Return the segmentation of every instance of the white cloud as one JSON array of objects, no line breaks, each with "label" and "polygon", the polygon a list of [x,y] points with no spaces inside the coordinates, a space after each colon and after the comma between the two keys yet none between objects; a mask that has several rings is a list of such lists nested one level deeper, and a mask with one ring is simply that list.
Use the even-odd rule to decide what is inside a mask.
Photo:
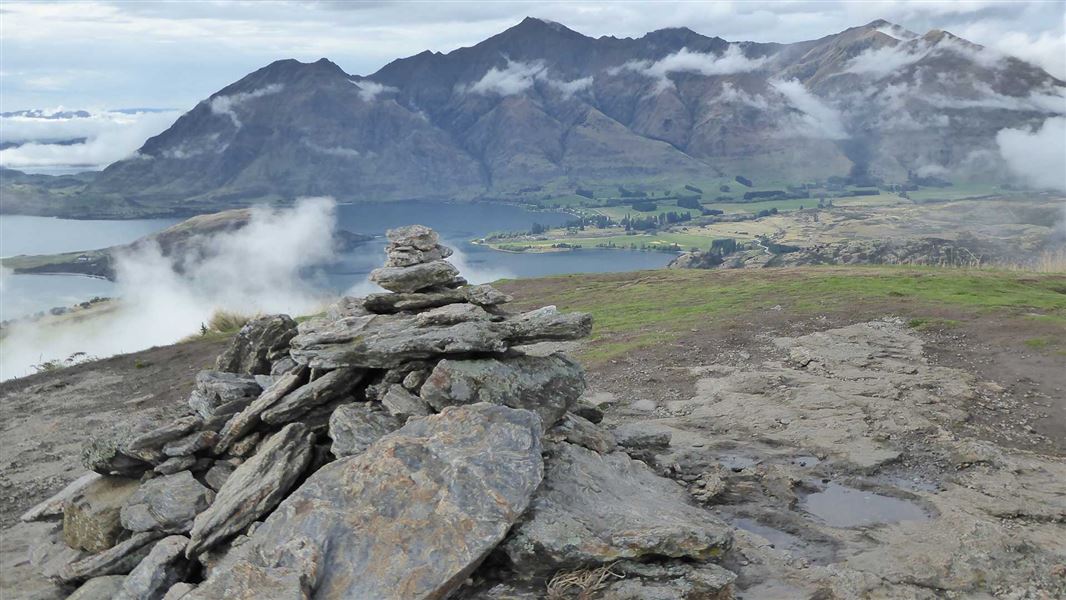
[{"label": "white cloud", "polygon": [[329,155],[345,158],[359,158],[362,154],[357,150],[350,148],[338,146],[323,146],[313,142],[304,140],[304,144],[314,151]]},{"label": "white cloud", "polygon": [[[955,32],[963,38],[978,42],[1003,54],[1012,56],[1036,64],[1058,79],[1066,79],[1066,36],[1060,31],[1047,31],[1029,32],[1014,30],[1008,25],[995,21],[980,21],[963,26]],[[1061,19],[1066,22],[1066,16]]]},{"label": "white cloud", "polygon": [[788,103],[800,113],[795,120],[795,133],[807,137],[837,140],[849,137],[842,121],[840,113],[807,90],[805,86],[797,80],[793,79],[788,81],[774,80],[770,82],[774,89],[785,97]]},{"label": "white cloud", "polygon": [[459,86],[458,91],[465,93],[493,94],[504,96],[520,94],[531,88],[539,81],[558,91],[567,98],[591,87],[594,79],[590,76],[569,81],[551,78],[547,67],[540,61],[524,62],[507,59],[507,65],[502,69],[492,67],[475,83],[465,86]]},{"label": "white cloud", "polygon": [[759,94],[750,94],[741,89],[735,87],[728,82],[723,85],[720,93],[710,101],[713,103],[741,103],[762,110],[769,110],[769,105],[767,98]]},{"label": "white cloud", "polygon": [[1066,117],[1053,117],[1045,120],[1041,127],[1033,130],[1025,129],[1005,129],[998,132],[996,139],[1000,154],[1012,172],[1034,187],[1055,189],[1066,193]]},{"label": "white cloud", "polygon": [[757,70],[766,62],[765,58],[748,58],[738,44],[732,44],[721,54],[691,52],[684,48],[657,61],[632,61],[610,71],[627,70],[634,71],[656,80],[656,89],[661,92],[674,86],[669,78],[669,74],[686,72],[697,73],[705,76],[726,75]]},{"label": "white cloud", "polygon": [[[130,156],[150,137],[161,132],[171,125],[178,116],[177,111],[128,113],[109,111],[92,111],[89,117],[54,119],[26,117],[0,117],[0,140],[7,142],[21,142],[22,145],[0,151],[0,164],[14,169],[51,166],[82,166],[99,169],[110,163]],[[59,145],[53,142],[85,138],[84,143]]]},{"label": "white cloud", "polygon": [[467,91],[474,93],[488,94],[492,93],[504,96],[522,93],[533,86],[536,78],[542,75],[546,70],[545,65],[539,61],[530,62],[512,61],[508,59],[504,70],[493,67],[488,70],[482,78],[468,87]]},{"label": "white cloud", "polygon": [[362,80],[350,82],[359,87],[359,94],[361,99],[365,102],[371,102],[379,95],[386,93],[395,93],[399,91],[397,88],[369,80]]},{"label": "white cloud", "polygon": [[869,74],[880,77],[894,73],[905,67],[917,62],[929,54],[931,48],[923,42],[897,44],[893,46],[885,46],[878,48],[870,48],[856,56],[846,65],[845,72],[861,74]]},{"label": "white cloud", "polygon": [[211,98],[209,104],[211,111],[215,114],[228,116],[232,121],[236,128],[240,128],[242,125],[235,110],[247,101],[278,93],[283,90],[284,85],[277,83],[273,83],[249,92],[241,92],[230,95],[221,95]]},{"label": "white cloud", "polygon": [[[4,344],[0,345],[0,360],[4,378],[29,374],[31,365],[81,352],[100,357],[171,343],[197,332],[217,309],[246,314],[283,312],[295,315],[314,313],[332,294],[308,272],[334,259],[335,203],[330,198],[312,198],[299,200],[294,208],[286,209],[255,208],[249,224],[237,230],[205,238],[199,260],[164,256],[157,245],[148,244],[116,257],[116,292],[120,299],[113,310],[93,318],[67,322],[61,327],[22,321],[5,330]],[[183,264],[180,274],[174,265]]]},{"label": "white cloud", "polygon": [[549,85],[562,93],[564,97],[568,98],[591,87],[593,83],[593,76],[585,77],[569,81],[564,81],[547,78],[546,80]]},{"label": "white cloud", "polygon": [[1046,87],[1027,96],[1010,96],[998,93],[987,84],[978,82],[975,86],[976,96],[971,98],[962,98],[948,97],[941,94],[930,94],[922,98],[933,105],[943,108],[955,108],[959,109],[972,108],[1003,109],[1022,111],[1033,111],[1060,114],[1066,114],[1066,87]]}]

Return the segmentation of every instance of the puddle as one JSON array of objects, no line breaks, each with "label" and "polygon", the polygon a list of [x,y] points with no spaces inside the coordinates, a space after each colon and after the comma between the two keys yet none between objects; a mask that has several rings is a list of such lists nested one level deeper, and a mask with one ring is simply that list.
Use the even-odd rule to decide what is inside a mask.
[{"label": "puddle", "polygon": [[759,462],[752,458],[739,455],[723,455],[718,457],[718,462],[724,467],[734,472],[739,472],[746,468],[753,467]]},{"label": "puddle", "polygon": [[812,467],[817,465],[821,462],[816,456],[796,456],[790,460],[790,464],[801,467]]},{"label": "puddle", "polygon": [[915,520],[925,520],[930,517],[925,511],[913,502],[844,486],[830,482],[823,491],[808,495],[801,504],[801,509],[833,527],[845,528]]},{"label": "puddle", "polygon": [[737,517],[729,521],[738,528],[765,538],[775,549],[799,558],[804,558],[815,564],[828,564],[834,561],[835,552],[832,543],[808,540],[749,518]]}]

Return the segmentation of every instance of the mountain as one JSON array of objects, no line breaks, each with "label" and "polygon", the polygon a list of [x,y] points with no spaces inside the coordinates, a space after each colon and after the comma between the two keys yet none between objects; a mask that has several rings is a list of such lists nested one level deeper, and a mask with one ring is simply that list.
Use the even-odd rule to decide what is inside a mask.
[{"label": "mountain", "polygon": [[639,38],[588,37],[551,21],[529,18],[480,44],[446,53],[426,52],[392,62],[368,77],[349,75],[331,61],[280,60],[250,74],[199,103],[163,133],[148,140],[133,157],[110,165],[79,193],[63,200],[72,209],[106,214],[195,213],[257,201],[289,201],[300,195],[332,195],[343,201],[419,198],[507,198],[533,189],[540,193],[570,193],[578,187],[635,186],[704,182],[737,175],[791,182],[838,176],[860,181],[904,181],[915,174],[1002,181],[1009,177],[996,145],[996,133],[1006,128],[1031,128],[1066,110],[1066,84],[1032,64],[997,54],[941,30],[919,35],[882,20],[815,40],[790,44],[731,42],[680,28],[657,30]]}]

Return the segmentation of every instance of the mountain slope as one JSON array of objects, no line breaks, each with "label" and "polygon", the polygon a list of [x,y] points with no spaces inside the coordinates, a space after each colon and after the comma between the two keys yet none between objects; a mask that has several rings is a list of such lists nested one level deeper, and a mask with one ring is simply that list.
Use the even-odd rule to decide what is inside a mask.
[{"label": "mountain slope", "polygon": [[197,213],[257,201],[290,201],[297,196],[330,194],[343,201],[418,198],[499,198],[530,187],[564,191],[584,186],[639,186],[652,180],[699,181],[742,174],[788,182],[851,175],[855,181],[904,181],[913,173],[1003,181],[1007,175],[996,145],[996,133],[1006,128],[1033,128],[1050,116],[1066,113],[1066,85],[1032,64],[999,55],[940,30],[922,36],[881,20],[816,40],[792,44],[734,43],[681,28],[656,31],[639,38],[588,37],[556,23],[529,18],[478,44],[445,54],[426,52],[392,62],[370,76],[350,76],[326,58],[310,64],[285,59],[258,70],[204,100],[163,133],[147,141],[135,157],[111,165],[71,203],[113,211]]}]

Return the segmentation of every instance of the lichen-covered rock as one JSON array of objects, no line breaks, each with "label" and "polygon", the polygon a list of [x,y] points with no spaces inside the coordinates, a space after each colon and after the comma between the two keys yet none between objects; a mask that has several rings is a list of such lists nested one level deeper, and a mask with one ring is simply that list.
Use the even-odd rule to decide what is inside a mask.
[{"label": "lichen-covered rock", "polygon": [[370,275],[370,280],[385,289],[393,292],[408,293],[439,286],[446,286],[454,281],[458,276],[458,270],[450,263],[444,260],[435,260],[427,263],[421,263],[405,267],[383,267],[373,270]]},{"label": "lichen-covered rock", "polygon": [[68,597],[67,600],[112,600],[122,587],[125,577],[121,575],[110,575],[106,576],[91,578],[83,584]]},{"label": "lichen-covered rock", "polygon": [[175,474],[154,478],[144,483],[131,495],[127,498],[120,512],[122,526],[127,530],[136,532],[154,530],[170,533],[183,533],[189,531],[196,515],[206,509],[214,498],[214,493],[195,479],[189,471],[181,471]]},{"label": "lichen-covered rock", "polygon": [[174,535],[159,540],[144,559],[135,567],[125,579],[114,600],[160,600],[174,584],[187,577],[193,567],[183,554],[185,547],[189,540],[184,536]]},{"label": "lichen-covered rock", "polygon": [[664,557],[706,560],[721,556],[732,544],[731,528],[703,509],[692,505],[685,490],[673,481],[658,476],[646,465],[618,452],[604,456],[569,443],[560,443],[548,463],[544,482],[523,522],[516,528],[503,548],[517,569],[529,573],[546,573],[567,565],[608,563],[620,559],[639,559],[643,557]]},{"label": "lichen-covered rock", "polygon": [[[525,510],[542,477],[540,421],[534,413],[496,405],[480,404],[449,408],[438,415],[410,420],[403,428],[382,438],[361,455],[340,459],[324,466],[283,502],[242,547],[247,554],[241,569],[273,572],[267,555],[292,540],[306,540],[317,548],[315,598],[440,599],[456,589],[498,543]],[[233,575],[234,568],[215,572],[200,588],[222,589],[217,582]]]},{"label": "lichen-covered rock", "polygon": [[[132,477],[136,477],[147,471],[152,469],[152,463],[144,459],[144,455],[127,450],[126,446],[133,436],[128,428],[119,427],[91,436],[83,446],[81,457],[83,465],[88,469],[103,475],[114,475]],[[161,453],[157,453],[160,459],[159,463],[164,458]]]},{"label": "lichen-covered rock", "polygon": [[619,561],[611,566],[611,572],[618,576],[610,578],[598,597],[604,600],[734,600],[733,583],[736,579],[736,574],[712,563],[644,563],[632,561]]},{"label": "lichen-covered rock", "polygon": [[558,421],[582,394],[586,386],[583,371],[578,363],[562,355],[554,355],[546,357],[521,356],[502,359],[440,360],[420,390],[420,396],[433,408],[440,410],[447,406],[486,402],[531,410],[538,413],[545,427],[550,427]]},{"label": "lichen-covered rock", "polygon": [[313,408],[339,400],[350,398],[356,386],[365,376],[366,370],[358,368],[341,368],[327,373],[287,394],[261,413],[259,418],[266,423],[276,425],[297,419]]},{"label": "lichen-covered rock", "polygon": [[[196,386],[189,399],[189,406],[199,414],[205,421],[217,421],[241,411],[257,398],[262,390],[254,376],[215,371],[202,371],[196,375]],[[220,427],[225,421],[223,420],[218,426]]]},{"label": "lichen-covered rock", "polygon": [[[322,551],[312,540],[302,537],[296,537],[280,545],[261,549],[251,556],[248,548],[242,546],[234,551],[236,555],[224,565],[219,565],[212,569],[208,578],[194,590],[183,597],[187,600],[214,600],[220,598],[239,600],[289,600],[310,599],[321,575]],[[351,577],[350,571],[338,575]],[[329,596],[315,594],[316,598]]]},{"label": "lichen-covered rock", "polygon": [[437,247],[439,243],[439,235],[431,228],[417,224],[388,229],[385,236],[389,241],[387,251],[397,248],[408,247],[425,251],[431,250]]},{"label": "lichen-covered rock", "polygon": [[233,472],[219,491],[210,507],[196,517],[190,534],[191,540],[186,551],[188,556],[192,557],[206,549],[237,534],[254,521],[274,508],[284,497],[298,477],[302,475],[312,456],[313,434],[307,433],[307,427],[299,423],[291,423],[270,437],[256,455],[241,465]]},{"label": "lichen-covered rock", "polygon": [[94,553],[101,552],[111,547],[117,542],[122,531],[120,512],[125,501],[137,491],[138,480],[120,477],[110,476],[93,480],[74,494],[63,504],[63,537],[68,546]]},{"label": "lichen-covered rock", "polygon": [[592,321],[590,314],[580,312],[564,313],[559,312],[555,306],[546,306],[508,319],[502,323],[505,327],[505,336],[508,342],[512,345],[551,340],[561,341],[579,339],[587,336],[591,333]]},{"label": "lichen-covered rock", "polygon": [[158,532],[143,532],[138,533],[102,552],[94,554],[63,566],[59,571],[56,578],[63,583],[70,584],[84,581],[91,578],[109,575],[126,575],[149,553],[154,542],[165,534]]},{"label": "lichen-covered rock", "polygon": [[193,468],[199,460],[193,456],[175,456],[168,459],[154,468],[154,471],[162,475],[170,475],[185,470]]},{"label": "lichen-covered rock", "polygon": [[360,402],[340,406],[332,413],[329,423],[329,435],[332,440],[331,453],[338,458],[360,454],[380,438],[403,426],[401,420],[367,402]]},{"label": "lichen-covered rock", "polygon": [[225,372],[247,374],[270,374],[273,363],[287,355],[289,342],[295,336],[297,327],[295,321],[287,315],[270,315],[250,320],[245,324],[216,361],[216,370]]}]

